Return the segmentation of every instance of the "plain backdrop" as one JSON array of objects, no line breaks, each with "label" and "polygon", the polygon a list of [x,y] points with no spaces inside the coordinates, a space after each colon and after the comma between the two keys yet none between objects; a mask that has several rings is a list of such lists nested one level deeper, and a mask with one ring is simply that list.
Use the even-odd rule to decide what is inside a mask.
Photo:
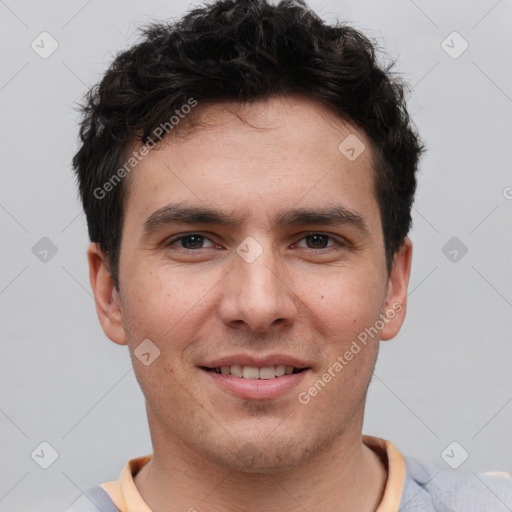
[{"label": "plain backdrop", "polygon": [[[85,219],[78,200],[70,163],[77,148],[77,105],[88,88],[98,81],[115,54],[136,41],[137,27],[149,21],[179,16],[189,9],[189,1],[79,0],[0,0],[0,127],[1,161],[0,217],[1,235],[0,297],[1,318],[0,399],[0,511],[55,511],[66,507],[87,487],[117,478],[127,459],[151,452],[143,397],[134,377],[127,349],[109,342],[99,326],[89,285],[85,252],[88,242]],[[431,461],[447,469],[446,447],[453,461],[468,457],[458,470],[512,472],[512,257],[512,219],[511,124],[512,104],[511,43],[512,1],[312,0],[309,5],[328,21],[338,18],[363,30],[397,59],[396,69],[411,85],[409,111],[428,148],[421,165],[412,233],[414,252],[407,321],[398,337],[383,344],[368,397],[364,433],[390,439],[402,453]],[[59,46],[47,59],[40,56],[55,44]]]}]

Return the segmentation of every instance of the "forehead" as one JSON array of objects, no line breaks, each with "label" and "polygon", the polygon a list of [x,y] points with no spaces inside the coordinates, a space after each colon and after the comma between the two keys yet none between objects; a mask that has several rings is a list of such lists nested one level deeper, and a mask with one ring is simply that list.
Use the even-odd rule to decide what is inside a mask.
[{"label": "forehead", "polygon": [[125,213],[129,215],[132,210],[145,217],[169,202],[223,203],[239,210],[240,215],[256,211],[282,209],[288,205],[305,206],[314,204],[342,202],[347,206],[367,210],[375,207],[373,154],[370,141],[362,131],[342,119],[322,104],[312,99],[298,96],[269,98],[242,104],[231,102],[198,105],[191,115],[192,125],[186,117],[167,138],[138,163],[127,184],[128,193],[125,199]]}]

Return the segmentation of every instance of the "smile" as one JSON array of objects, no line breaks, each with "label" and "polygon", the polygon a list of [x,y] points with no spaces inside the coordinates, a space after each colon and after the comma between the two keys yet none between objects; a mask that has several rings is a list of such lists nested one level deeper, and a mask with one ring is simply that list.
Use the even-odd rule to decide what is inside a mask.
[{"label": "smile", "polygon": [[279,365],[270,367],[261,367],[232,365],[211,368],[207,367],[200,367],[200,371],[208,380],[209,386],[235,397],[246,400],[268,400],[286,396],[291,390],[302,388],[301,383],[311,368],[296,368],[292,366]]},{"label": "smile", "polygon": [[230,375],[238,378],[249,379],[254,379],[269,380],[288,375],[302,372],[306,368],[298,368],[291,366],[279,365],[264,367],[234,365],[229,366],[223,366],[215,368],[210,368],[204,367],[205,370],[219,374],[226,375]]}]

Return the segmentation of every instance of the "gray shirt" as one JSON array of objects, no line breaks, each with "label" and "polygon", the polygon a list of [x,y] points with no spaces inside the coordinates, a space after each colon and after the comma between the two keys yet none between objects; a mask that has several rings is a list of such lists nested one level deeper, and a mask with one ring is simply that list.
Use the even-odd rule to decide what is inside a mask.
[{"label": "gray shirt", "polygon": [[[479,474],[466,471],[442,469],[436,467],[432,464],[424,463],[410,457],[404,457],[406,465],[406,470],[403,490],[399,510],[383,510],[378,512],[512,512],[512,477],[487,474]],[[101,487],[97,486],[88,490],[77,499],[72,505],[63,512],[119,512],[110,497]]]}]

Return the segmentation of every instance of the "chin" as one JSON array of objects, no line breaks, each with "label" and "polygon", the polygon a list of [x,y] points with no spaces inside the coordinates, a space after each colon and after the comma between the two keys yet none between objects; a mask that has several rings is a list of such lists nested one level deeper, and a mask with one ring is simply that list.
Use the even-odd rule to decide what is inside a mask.
[{"label": "chin", "polygon": [[[238,442],[234,447],[235,443],[230,439],[232,445],[221,450],[206,450],[203,454],[213,463],[228,470],[242,473],[261,474],[259,473],[272,474],[294,469],[302,465],[319,451],[324,440],[314,440],[312,445],[300,444],[296,438],[292,439],[288,435],[286,439],[276,438],[270,441],[268,437]],[[219,448],[218,444],[215,448]]]}]

